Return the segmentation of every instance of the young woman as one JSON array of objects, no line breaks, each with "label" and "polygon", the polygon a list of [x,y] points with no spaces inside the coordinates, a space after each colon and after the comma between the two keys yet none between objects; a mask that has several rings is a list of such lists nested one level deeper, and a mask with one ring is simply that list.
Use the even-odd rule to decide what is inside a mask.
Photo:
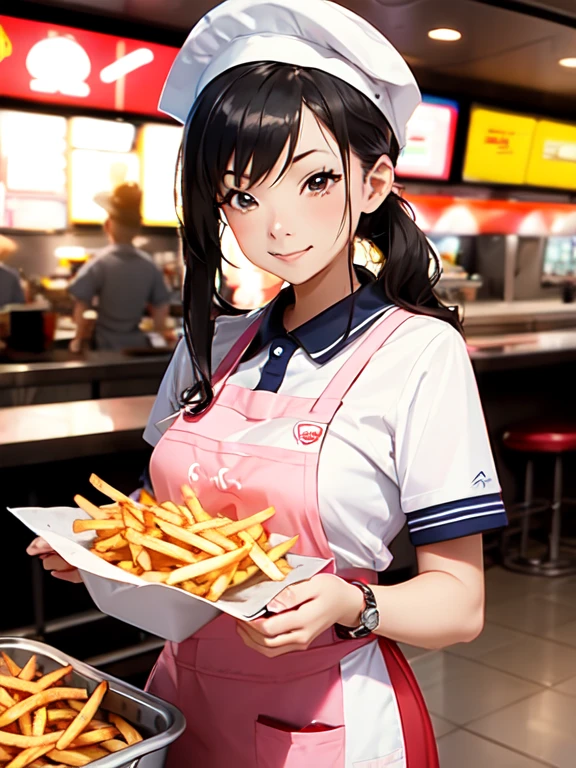
[{"label": "young woman", "polygon": [[[393,189],[394,169],[419,92],[407,66],[385,38],[363,19],[326,0],[230,0],[209,13],[193,30],[170,74],[160,107],[186,123],[182,155],[182,209],[187,268],[184,295],[186,342],[179,345],[163,382],[145,436],[155,447],[150,474],[157,498],[179,500],[181,485],[190,483],[207,509],[240,518],[274,504],[273,531],[299,536],[299,553],[330,558],[331,565],[314,578],[287,588],[270,603],[268,616],[245,624],[223,615],[180,645],[168,643],[151,677],[150,690],[180,707],[187,717],[187,731],[169,752],[168,767],[229,768],[437,768],[438,761],[431,724],[416,682],[395,641],[433,649],[476,638],[483,625],[482,531],[506,522],[474,377],[456,313],[441,305],[432,292],[438,273],[429,245]],[[220,245],[223,224],[228,225],[249,261],[290,284],[270,305],[255,313],[218,318],[214,331],[209,319],[222,262]],[[399,586],[378,586],[376,574],[390,565],[389,545],[407,521],[417,553],[419,575]],[[351,266],[354,236],[372,241],[386,261],[377,279]]]}]

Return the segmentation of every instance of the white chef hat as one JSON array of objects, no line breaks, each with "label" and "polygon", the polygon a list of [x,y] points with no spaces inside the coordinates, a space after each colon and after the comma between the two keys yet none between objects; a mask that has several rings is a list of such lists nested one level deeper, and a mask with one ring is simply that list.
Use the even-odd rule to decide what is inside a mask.
[{"label": "white chef hat", "polygon": [[184,124],[195,100],[208,83],[224,72],[238,65],[261,61],[271,61],[318,69],[335,76],[353,86],[375,104],[387,119],[401,147],[406,143],[406,124],[421,100],[420,92],[410,69],[400,54],[378,30],[358,15],[329,0],[227,0],[205,15],[193,29],[176,59],[165,84],[159,106],[160,110]]}]

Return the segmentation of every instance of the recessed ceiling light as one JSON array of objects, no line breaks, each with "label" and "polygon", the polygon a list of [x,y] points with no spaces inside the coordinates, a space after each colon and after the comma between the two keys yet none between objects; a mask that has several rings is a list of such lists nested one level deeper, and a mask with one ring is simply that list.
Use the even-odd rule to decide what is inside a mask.
[{"label": "recessed ceiling light", "polygon": [[431,39],[441,41],[452,42],[460,40],[462,36],[458,30],[447,28],[439,28],[428,31],[428,35]]},{"label": "recessed ceiling light", "polygon": [[576,57],[571,57],[567,58],[560,59],[558,63],[562,66],[569,68],[576,68]]}]

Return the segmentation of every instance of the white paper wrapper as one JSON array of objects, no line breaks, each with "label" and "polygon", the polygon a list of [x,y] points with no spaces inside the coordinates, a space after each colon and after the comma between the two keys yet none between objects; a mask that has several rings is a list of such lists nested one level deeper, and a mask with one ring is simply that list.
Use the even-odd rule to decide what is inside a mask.
[{"label": "white paper wrapper", "polygon": [[[242,620],[251,620],[263,614],[268,603],[288,585],[309,579],[324,568],[330,561],[317,558],[288,554],[287,559],[294,570],[281,582],[272,582],[263,575],[255,577],[245,584],[227,591],[224,598],[211,602],[175,587],[147,582],[108,563],[88,550],[95,536],[90,532],[75,535],[72,528],[73,520],[89,517],[83,510],[76,508],[55,507],[51,508],[21,508],[8,510],[37,535],[45,539],[60,556],[73,566],[79,569],[91,597],[102,612],[170,641],[180,642],[193,634],[223,612]],[[287,538],[273,533],[269,539],[273,545]]]}]

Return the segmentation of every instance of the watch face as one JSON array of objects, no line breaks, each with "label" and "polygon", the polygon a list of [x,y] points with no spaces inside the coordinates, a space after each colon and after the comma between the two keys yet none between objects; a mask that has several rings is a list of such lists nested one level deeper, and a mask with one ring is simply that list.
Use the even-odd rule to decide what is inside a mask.
[{"label": "watch face", "polygon": [[362,623],[368,630],[373,631],[378,627],[379,621],[379,614],[376,608],[367,608],[362,615]]}]

